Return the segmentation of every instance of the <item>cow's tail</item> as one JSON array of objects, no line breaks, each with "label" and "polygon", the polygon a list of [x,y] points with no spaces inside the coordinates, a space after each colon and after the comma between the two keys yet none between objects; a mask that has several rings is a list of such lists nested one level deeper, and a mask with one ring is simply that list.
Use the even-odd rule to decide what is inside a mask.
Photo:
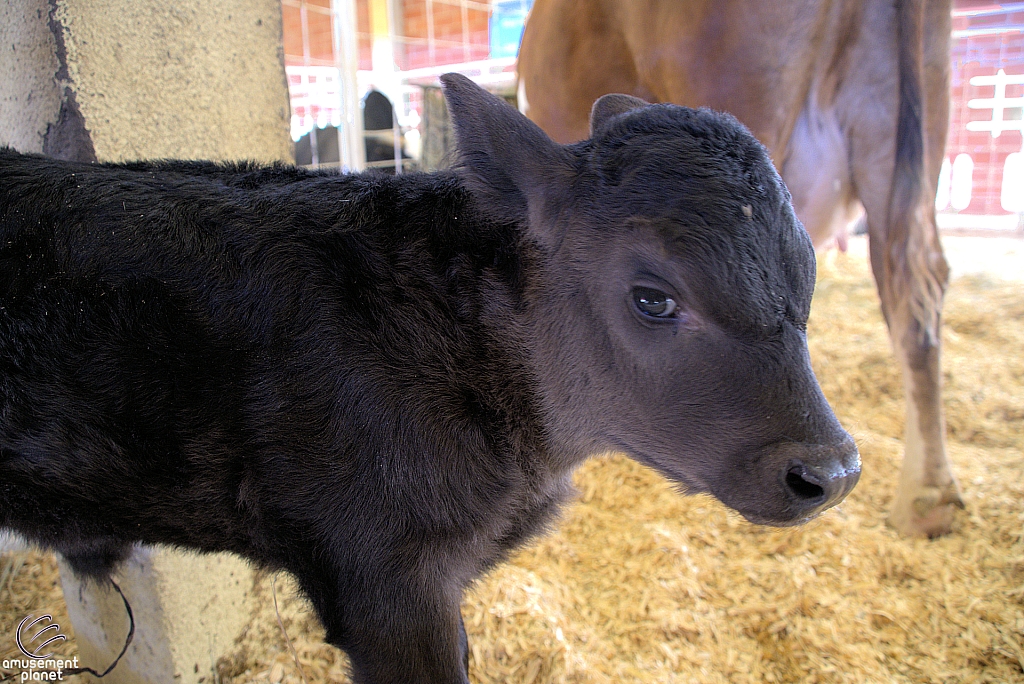
[{"label": "cow's tail", "polygon": [[908,301],[911,315],[918,325],[922,344],[938,344],[939,320],[943,297],[948,279],[948,268],[942,255],[935,222],[934,203],[928,193],[933,184],[927,182],[926,149],[924,78],[925,30],[925,9],[923,0],[897,0],[897,34],[899,90],[893,181],[889,200],[884,263],[885,276],[891,284],[892,301],[882,303],[890,308],[900,301]]}]

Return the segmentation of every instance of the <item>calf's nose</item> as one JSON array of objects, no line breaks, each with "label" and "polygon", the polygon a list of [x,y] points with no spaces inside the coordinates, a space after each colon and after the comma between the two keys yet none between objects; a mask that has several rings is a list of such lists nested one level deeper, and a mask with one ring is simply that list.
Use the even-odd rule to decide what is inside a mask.
[{"label": "calf's nose", "polygon": [[791,500],[791,504],[807,516],[814,515],[838,503],[847,496],[859,480],[860,472],[859,452],[851,438],[836,446],[821,446],[815,449],[816,453],[806,458],[794,458],[786,464],[781,475],[784,488]]}]

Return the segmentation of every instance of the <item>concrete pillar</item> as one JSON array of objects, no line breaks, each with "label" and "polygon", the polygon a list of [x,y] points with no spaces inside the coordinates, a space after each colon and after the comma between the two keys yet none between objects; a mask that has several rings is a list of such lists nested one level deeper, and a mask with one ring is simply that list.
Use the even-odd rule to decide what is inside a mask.
[{"label": "concrete pillar", "polygon": [[[74,104],[66,102],[63,85],[66,81],[66,69],[62,69],[53,30],[50,25],[50,7],[47,0],[15,0],[0,4],[0,69],[0,144],[8,145],[24,152],[42,152],[55,146],[62,130],[58,123],[63,119],[66,128]],[[75,156],[88,157],[87,153]]]},{"label": "concrete pillar", "polygon": [[[107,684],[213,682],[218,680],[216,666],[219,658],[232,653],[235,640],[246,626],[252,610],[251,600],[253,581],[251,569],[240,559],[227,554],[197,555],[139,546],[133,555],[119,570],[115,578],[132,608],[136,626],[133,640],[121,662],[101,681]],[[63,561],[58,560],[67,607],[81,664],[102,673],[124,648],[129,622],[122,599],[111,587],[80,583]]]},{"label": "concrete pillar", "polygon": [[[289,130],[290,110],[284,69],[280,0],[8,0],[0,4],[0,145],[81,161],[112,161],[161,157],[218,159],[293,160]],[[215,682],[211,674],[218,658],[231,652],[234,640],[247,623],[253,579],[249,567],[233,556],[200,556],[164,549],[140,548],[121,570],[119,583],[136,613],[135,642],[116,669],[101,681],[119,684]],[[62,582],[81,664],[102,672],[122,648],[128,622],[121,599],[110,590],[80,581],[61,563]]]},{"label": "concrete pillar", "polygon": [[279,0],[9,0],[0,4],[0,142],[24,151],[41,151],[56,157],[110,161],[160,157],[226,159],[292,160],[289,132],[290,111],[283,62]]}]

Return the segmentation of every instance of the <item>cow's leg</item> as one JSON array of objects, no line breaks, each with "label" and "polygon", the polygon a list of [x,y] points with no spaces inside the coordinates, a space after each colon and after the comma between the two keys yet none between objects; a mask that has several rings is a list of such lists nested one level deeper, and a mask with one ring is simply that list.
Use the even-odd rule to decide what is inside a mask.
[{"label": "cow's leg", "polygon": [[[891,149],[877,148],[867,159],[854,154],[854,179],[866,211],[872,268],[880,298],[882,310],[902,373],[906,399],[905,451],[902,470],[889,519],[890,524],[905,535],[935,537],[949,532],[956,509],[963,507],[959,487],[953,475],[946,451],[942,394],[940,321],[942,301],[948,277],[948,266],[942,252],[930,199],[923,192],[915,210],[891,217],[888,203],[893,167]],[[850,144],[854,151],[868,146],[864,137]],[[870,136],[876,141],[886,137]]]},{"label": "cow's leg", "polygon": [[869,220],[872,266],[893,345],[901,366],[906,397],[905,455],[899,484],[889,520],[894,527],[904,534],[918,536],[936,536],[949,532],[956,507],[963,507],[959,487],[953,475],[946,451],[940,359],[940,309],[948,271],[933,221],[921,220],[923,210],[914,217],[915,223],[908,228],[906,244],[895,243]]},{"label": "cow's leg", "polygon": [[[904,535],[935,536],[949,532],[956,508],[964,506],[946,453],[940,360],[940,312],[949,273],[935,224],[934,197],[948,116],[948,74],[949,3],[929,3],[924,15],[920,5],[907,2],[893,7],[887,3],[872,4],[865,12],[865,20],[872,29],[863,31],[848,63],[857,65],[839,96],[840,108],[847,126],[854,184],[867,213],[871,264],[895,352],[901,367],[907,403],[904,465],[889,521]],[[920,53],[924,32],[925,55]]]},{"label": "cow's leg", "polygon": [[903,466],[888,522],[904,535],[932,537],[949,533],[956,508],[963,508],[959,487],[953,475],[946,451],[942,396],[940,321],[942,301],[948,277],[948,270],[934,222],[934,214],[923,197],[917,210],[905,215],[898,226],[887,210],[891,175],[884,172],[893,165],[882,153],[870,160],[854,164],[854,176],[866,213],[870,246],[870,258],[883,313],[901,371],[906,398],[906,416]]},{"label": "cow's leg", "polygon": [[[948,266],[942,252],[930,199],[923,192],[915,210],[891,216],[888,203],[893,167],[892,159],[883,147],[871,158],[854,162],[854,176],[866,213],[870,246],[870,258],[883,313],[902,374],[906,398],[905,451],[903,466],[889,520],[890,524],[906,536],[934,536],[949,533],[956,508],[963,508],[959,487],[953,475],[946,451],[942,394],[940,321],[942,301],[948,277]],[[858,149],[858,140],[850,148]]]}]

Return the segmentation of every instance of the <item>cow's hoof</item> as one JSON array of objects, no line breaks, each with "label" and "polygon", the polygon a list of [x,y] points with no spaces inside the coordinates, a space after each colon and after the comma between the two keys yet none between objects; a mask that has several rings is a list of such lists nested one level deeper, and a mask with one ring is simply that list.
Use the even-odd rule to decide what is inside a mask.
[{"label": "cow's hoof", "polygon": [[902,535],[909,537],[924,537],[933,538],[950,533],[956,512],[966,508],[956,483],[952,482],[944,488],[934,487],[925,487],[916,492],[915,496],[896,501],[893,510],[887,522]]}]

